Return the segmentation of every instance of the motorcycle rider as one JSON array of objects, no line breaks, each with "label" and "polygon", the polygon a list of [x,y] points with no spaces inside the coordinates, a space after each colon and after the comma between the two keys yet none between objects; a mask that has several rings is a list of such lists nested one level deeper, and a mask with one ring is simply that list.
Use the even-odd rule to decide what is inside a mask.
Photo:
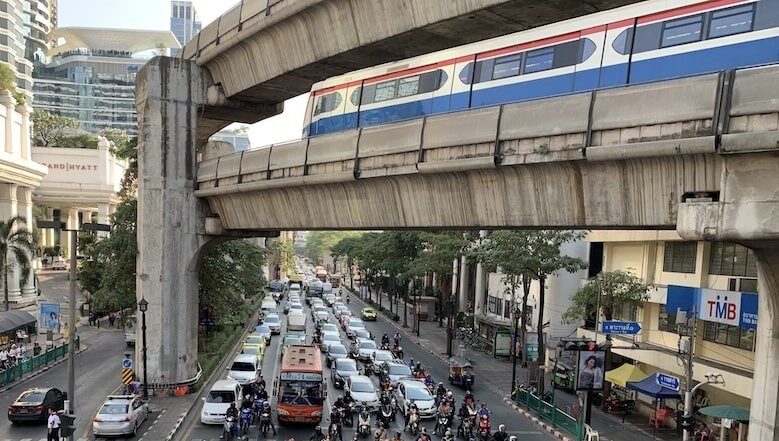
[{"label": "motorcycle rider", "polygon": [[467,390],[464,399],[464,403],[469,407],[474,407],[475,403],[475,398],[470,390]]},{"label": "motorcycle rider", "polygon": [[486,416],[488,418],[492,417],[491,416],[491,412],[487,407],[485,403],[482,403],[480,408],[477,413],[478,417],[481,418],[482,416]]},{"label": "motorcycle rider", "polygon": [[[461,406],[459,410],[458,415],[460,419],[460,423],[459,425],[458,432],[464,432],[465,423],[471,418],[471,413],[469,407],[465,401],[464,401]],[[471,428],[472,431],[472,425]],[[469,435],[471,434],[466,434]]]},{"label": "motorcycle rider", "polygon": [[266,427],[262,428],[261,426],[260,430],[264,430],[266,433],[269,427],[273,432],[274,436],[277,434],[275,426],[273,422],[272,411],[271,407],[270,402],[266,401],[264,411],[263,409],[263,414],[267,414]]},{"label": "motorcycle rider", "polygon": [[325,434],[322,433],[322,430],[320,426],[316,426],[313,434],[310,438],[309,436],[309,441],[323,441],[327,438]]},{"label": "motorcycle rider", "polygon": [[[343,441],[342,431],[342,427],[339,421],[338,416],[331,415],[331,422],[330,426],[328,430],[328,436],[331,441],[335,441],[336,437],[339,441]],[[339,414],[334,414],[337,415]]]},{"label": "motorcycle rider", "polygon": [[[435,397],[435,401],[436,405],[439,405],[440,403],[446,395],[446,389],[443,383],[444,382],[439,382],[437,387],[436,387],[434,395]],[[427,378],[425,382],[427,386]]]},{"label": "motorcycle rider", "polygon": [[422,427],[420,435],[417,441],[431,441],[431,438],[429,434],[427,433],[426,428]]},{"label": "motorcycle rider", "polygon": [[[237,435],[237,423],[239,412],[235,404],[235,402],[231,402],[226,412],[225,417],[226,419],[232,417],[236,423],[232,426],[233,428],[234,435]],[[223,429],[221,436],[220,434],[220,439],[223,439],[227,435],[226,426],[224,426]]]},{"label": "motorcycle rider", "polygon": [[450,428],[447,428],[447,429],[442,437],[442,441],[453,441],[454,439],[454,437]]},{"label": "motorcycle rider", "polygon": [[380,422],[378,425],[378,429],[375,431],[374,436],[374,441],[387,441],[388,434],[386,429],[384,428],[384,424]]},{"label": "motorcycle rider", "polygon": [[393,337],[394,344],[395,346],[399,346],[402,338],[399,332],[396,332]]},{"label": "motorcycle rider", "polygon": [[450,416],[450,409],[449,404],[447,400],[442,400],[438,407],[438,413],[436,419],[436,424],[434,430],[435,433],[440,429],[439,424],[439,418],[446,417]]},{"label": "motorcycle rider", "polygon": [[400,431],[396,431],[393,437],[390,441],[402,441],[401,434],[401,432]]},{"label": "motorcycle rider", "polygon": [[389,347],[390,342],[388,334],[385,332],[382,337],[381,344],[383,348],[386,344],[386,347]]},{"label": "motorcycle rider", "polygon": [[353,419],[354,417],[352,410],[352,406],[354,402],[354,400],[349,391],[347,390],[342,400],[343,404],[343,408],[345,409],[345,414],[349,421],[349,425],[352,426],[354,425]]},{"label": "motorcycle rider", "polygon": [[266,387],[266,383],[262,375],[260,375],[258,382],[257,380],[257,385],[258,387],[261,391],[265,389]]},{"label": "motorcycle rider", "polygon": [[416,404],[415,403],[411,403],[407,411],[404,416],[404,427],[409,428],[411,420],[411,416],[413,415],[417,415],[418,417],[418,409]]},{"label": "motorcycle rider", "polygon": [[493,441],[507,441],[508,439],[508,434],[506,433],[506,429],[504,424],[500,424],[498,430],[498,431],[493,434]]},{"label": "motorcycle rider", "polygon": [[447,401],[451,409],[454,410],[455,406],[455,401],[453,393],[451,390],[447,390],[445,401]]}]

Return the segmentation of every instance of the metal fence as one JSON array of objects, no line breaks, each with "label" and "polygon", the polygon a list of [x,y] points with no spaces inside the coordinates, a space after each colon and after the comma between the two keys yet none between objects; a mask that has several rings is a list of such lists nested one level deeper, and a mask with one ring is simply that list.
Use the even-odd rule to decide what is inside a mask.
[{"label": "metal fence", "polygon": [[[23,377],[26,374],[34,372],[62,358],[67,357],[68,351],[68,343],[63,343],[62,345],[54,347],[38,355],[20,362],[13,366],[0,371],[0,387],[4,386]],[[76,336],[75,343],[76,350],[80,349],[80,338]]]},{"label": "metal fence", "polygon": [[572,416],[566,413],[552,404],[545,402],[539,397],[533,393],[527,390],[517,388],[515,401],[518,404],[537,414],[539,418],[548,421],[553,427],[562,429],[572,434],[576,440],[580,440],[584,431],[582,423]]}]

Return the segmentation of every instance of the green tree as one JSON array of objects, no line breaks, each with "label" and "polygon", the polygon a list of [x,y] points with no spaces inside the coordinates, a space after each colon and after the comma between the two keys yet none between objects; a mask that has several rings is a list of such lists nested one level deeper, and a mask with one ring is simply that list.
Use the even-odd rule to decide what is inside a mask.
[{"label": "green tree", "polygon": [[27,97],[17,86],[17,82],[15,74],[9,66],[5,64],[0,64],[0,90],[6,90],[10,92],[17,102],[19,104],[25,104]]},{"label": "green tree", "polygon": [[342,239],[348,237],[357,236],[361,233],[346,231],[311,231],[306,237],[306,244],[305,248],[306,256],[313,262],[319,264],[326,255],[330,253],[332,248]]},{"label": "green tree", "polygon": [[612,320],[615,309],[624,307],[637,308],[642,307],[649,299],[649,286],[639,278],[625,271],[618,270],[609,272],[601,272],[573,294],[571,298],[572,304],[563,316],[563,322],[570,323],[585,320],[593,314],[598,314],[597,308],[600,308],[606,320]]},{"label": "green tree", "polygon": [[116,156],[121,158],[124,150],[127,145],[132,140],[125,130],[111,127],[105,127],[99,131],[98,136],[104,137],[113,144],[111,147],[111,152]]},{"label": "green tree", "polygon": [[233,240],[216,246],[209,250],[204,257],[199,268],[199,289],[200,309],[209,311],[214,316],[221,319],[237,314],[244,297],[250,297],[261,293],[265,283],[261,269],[264,262],[265,250],[244,240]]},{"label": "green tree", "polygon": [[16,264],[20,265],[22,270],[22,280],[26,280],[30,273],[31,269],[30,257],[35,253],[35,245],[31,235],[25,227],[27,221],[22,217],[16,216],[0,223],[0,251],[2,270],[4,282],[4,290],[5,310],[9,311],[9,296],[8,275],[12,265],[7,256],[13,256]]},{"label": "green tree", "polygon": [[282,240],[277,240],[272,243],[268,250],[273,258],[279,265],[282,271],[288,274],[290,274],[296,271],[296,267],[294,243],[291,239],[280,239]]},{"label": "green tree", "polygon": [[66,117],[42,110],[34,110],[31,115],[31,119],[33,123],[33,140],[39,145],[45,147],[56,145],[61,141],[64,136],[64,130],[69,128],[74,129],[78,127],[77,121],[72,118]]}]

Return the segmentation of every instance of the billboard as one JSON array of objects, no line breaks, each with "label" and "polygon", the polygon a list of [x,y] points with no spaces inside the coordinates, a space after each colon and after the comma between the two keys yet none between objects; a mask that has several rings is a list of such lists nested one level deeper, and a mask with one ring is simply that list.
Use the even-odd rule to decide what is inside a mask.
[{"label": "billboard", "polygon": [[697,318],[706,321],[741,327],[745,329],[756,329],[758,314],[758,299],[757,294],[746,292],[729,291],[670,285],[668,287],[667,303],[666,307],[670,314],[678,310],[690,311],[695,308]]},{"label": "billboard", "polygon": [[599,391],[604,389],[604,371],[606,351],[582,351],[578,352],[577,372],[576,373],[576,390],[589,391]]},{"label": "billboard", "polygon": [[60,304],[56,303],[39,303],[39,321],[38,323],[39,329],[56,332],[60,332],[61,323],[60,310]]}]

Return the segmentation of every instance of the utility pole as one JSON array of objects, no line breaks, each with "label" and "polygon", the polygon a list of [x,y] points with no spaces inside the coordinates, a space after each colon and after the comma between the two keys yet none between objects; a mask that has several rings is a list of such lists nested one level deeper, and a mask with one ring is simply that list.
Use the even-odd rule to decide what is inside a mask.
[{"label": "utility pole", "polygon": [[[686,386],[685,390],[684,411],[683,421],[687,422],[691,422],[693,415],[693,396],[694,390],[698,388],[693,386],[693,365],[694,343],[697,332],[696,327],[697,323],[695,306],[691,312],[691,317],[685,317],[682,315],[686,319],[684,324],[678,324],[680,336],[679,343],[679,349],[680,355],[685,366],[685,382]],[[688,441],[690,438],[690,431],[685,429],[682,433],[682,437],[683,441]],[[679,311],[677,318],[681,315]],[[684,337],[687,336],[685,344]]]}]

